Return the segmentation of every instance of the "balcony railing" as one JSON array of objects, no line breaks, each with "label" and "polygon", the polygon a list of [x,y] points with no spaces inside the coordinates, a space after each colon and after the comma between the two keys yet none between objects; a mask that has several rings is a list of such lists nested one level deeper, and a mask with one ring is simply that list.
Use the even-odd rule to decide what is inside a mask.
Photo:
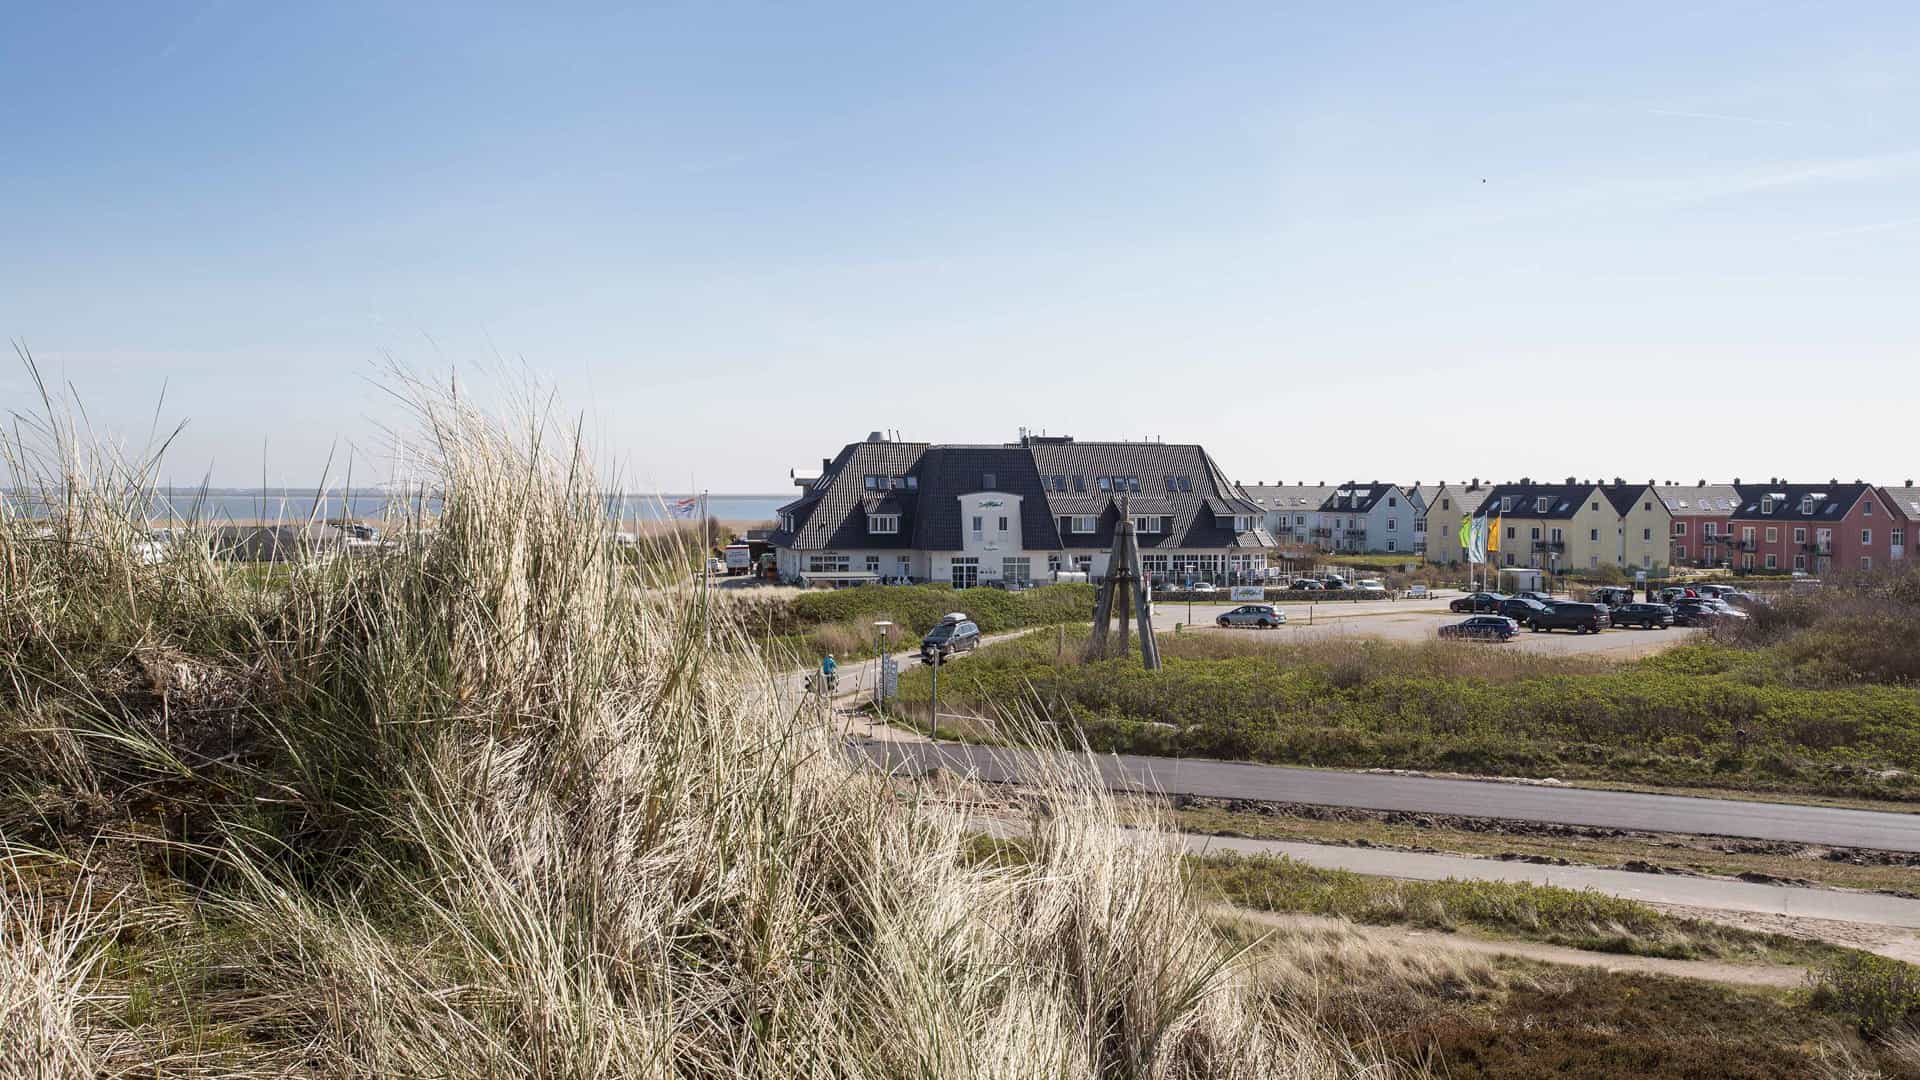
[{"label": "balcony railing", "polygon": [[1808,542],[1801,545],[1803,550],[1821,555],[1830,555],[1832,551],[1831,543]]}]

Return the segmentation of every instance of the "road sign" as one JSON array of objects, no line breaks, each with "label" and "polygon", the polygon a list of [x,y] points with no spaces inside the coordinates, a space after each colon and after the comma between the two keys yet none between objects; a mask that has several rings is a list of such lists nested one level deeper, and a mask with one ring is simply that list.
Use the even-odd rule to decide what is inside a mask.
[{"label": "road sign", "polygon": [[882,657],[879,685],[880,696],[883,701],[897,697],[899,672],[897,660],[890,656]]}]

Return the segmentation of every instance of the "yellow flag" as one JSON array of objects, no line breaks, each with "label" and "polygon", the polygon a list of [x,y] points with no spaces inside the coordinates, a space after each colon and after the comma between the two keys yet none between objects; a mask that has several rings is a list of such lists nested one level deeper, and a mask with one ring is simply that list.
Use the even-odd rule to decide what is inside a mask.
[{"label": "yellow flag", "polygon": [[1488,552],[1496,552],[1500,550],[1500,544],[1503,518],[1496,517],[1492,519],[1487,548]]}]

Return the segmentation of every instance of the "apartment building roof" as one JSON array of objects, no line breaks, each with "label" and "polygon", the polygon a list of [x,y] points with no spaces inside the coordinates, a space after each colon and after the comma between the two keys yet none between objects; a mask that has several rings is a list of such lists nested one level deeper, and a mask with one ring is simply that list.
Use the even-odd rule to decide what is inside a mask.
[{"label": "apartment building roof", "polygon": [[[826,463],[801,497],[780,508],[781,515],[793,517],[793,530],[778,530],[770,539],[781,546],[805,549],[962,549],[965,529],[959,496],[993,491],[1019,497],[1023,544],[1028,549],[1110,547],[1123,498],[1133,516],[1167,518],[1165,531],[1139,534],[1141,548],[1266,548],[1273,539],[1261,529],[1234,530],[1233,517],[1257,517],[1264,509],[1237,492],[1199,445],[1150,442],[1078,442],[1066,437],[1023,437],[1020,442],[994,445],[925,444],[889,441],[876,436],[848,446]],[[872,534],[866,518],[872,513],[900,514],[899,533]],[[1097,517],[1093,533],[1061,531],[1062,517]]]},{"label": "apartment building roof", "polygon": [[1912,481],[1908,481],[1901,487],[1885,486],[1881,490],[1886,500],[1894,511],[1908,521],[1920,521],[1920,487],[1916,487]]},{"label": "apartment building roof", "polygon": [[1839,483],[1792,484],[1777,481],[1764,484],[1741,484],[1736,487],[1740,495],[1739,505],[1732,516],[1734,520],[1783,522],[1832,521],[1844,519],[1855,505],[1872,491],[1872,486],[1863,482]]},{"label": "apartment building roof", "polygon": [[1333,491],[1318,509],[1327,512],[1356,513],[1368,513],[1384,499],[1399,492],[1398,486],[1390,483],[1375,482],[1367,483],[1350,482],[1336,486]]},{"label": "apartment building roof", "polygon": [[1693,484],[1677,485],[1669,484],[1655,485],[1656,492],[1671,514],[1693,516],[1730,514],[1736,510],[1741,497],[1734,485],[1727,483],[1712,483],[1702,480]]},{"label": "apartment building roof", "polygon": [[1242,484],[1238,486],[1240,492],[1264,509],[1292,513],[1314,512],[1331,497],[1336,489],[1334,485],[1318,484]]}]

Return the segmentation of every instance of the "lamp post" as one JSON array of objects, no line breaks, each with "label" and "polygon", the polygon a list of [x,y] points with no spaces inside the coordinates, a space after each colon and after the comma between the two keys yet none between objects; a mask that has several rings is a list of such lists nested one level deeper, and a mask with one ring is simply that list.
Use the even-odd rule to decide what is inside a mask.
[{"label": "lamp post", "polygon": [[877,632],[876,655],[876,667],[874,685],[874,702],[877,711],[883,701],[882,688],[886,650],[886,642],[893,623],[887,620],[879,620],[873,624]]}]

